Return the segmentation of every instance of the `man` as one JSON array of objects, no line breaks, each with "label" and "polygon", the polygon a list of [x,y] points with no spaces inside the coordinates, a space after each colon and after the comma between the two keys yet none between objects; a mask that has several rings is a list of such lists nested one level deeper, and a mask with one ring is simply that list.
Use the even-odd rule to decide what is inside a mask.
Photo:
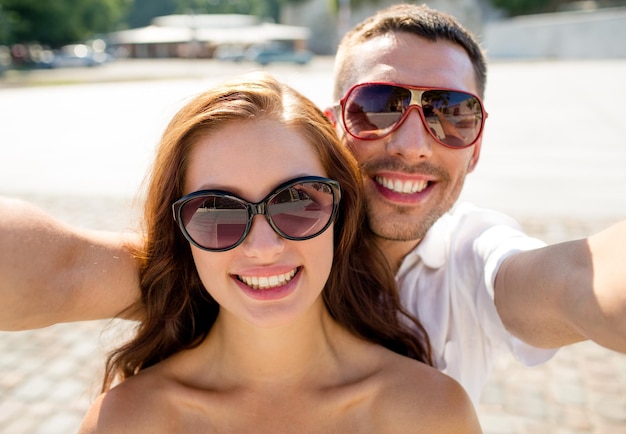
[{"label": "man", "polygon": [[[327,111],[342,138],[362,165],[370,225],[396,274],[403,303],[419,318],[429,334],[437,367],[460,381],[477,404],[495,353],[505,347],[527,365],[548,360],[558,347],[587,339],[618,351],[626,352],[626,268],[624,262],[626,239],[626,220],[588,239],[544,247],[543,243],[525,236],[511,219],[497,213],[463,204],[450,212],[461,191],[466,175],[475,169],[480,156],[482,131],[486,115],[479,97],[483,96],[486,77],[485,58],[474,38],[451,17],[422,6],[402,5],[387,8],[354,28],[343,40],[337,52],[334,93],[338,104]],[[127,307],[138,295],[136,266],[123,244],[141,242],[112,235],[82,232],[63,226],[25,203],[0,203],[8,212],[0,212],[0,298],[0,326],[5,329],[33,328],[59,322],[110,317]]]},{"label": "man", "polygon": [[[397,5],[380,12],[352,29],[340,44],[335,61],[335,97],[340,103],[326,112],[337,121],[338,132],[361,164],[368,204],[368,220],[396,274],[404,304],[421,319],[431,339],[438,368],[458,379],[477,402],[496,350],[506,345],[526,365],[547,360],[555,351],[537,348],[555,348],[589,338],[623,353],[626,349],[626,275],[617,273],[626,258],[613,259],[615,268],[606,274],[617,279],[603,289],[591,282],[602,274],[593,272],[589,249],[596,247],[596,238],[590,246],[583,241],[538,249],[542,244],[523,235],[506,216],[464,205],[448,213],[458,198],[467,174],[475,168],[480,155],[482,128],[486,115],[475,95],[484,96],[486,71],[484,55],[474,38],[451,17],[421,6]],[[625,222],[612,231],[624,238]],[[600,250],[593,251],[594,266],[600,263]],[[476,121],[469,126],[463,110]],[[403,101],[404,110],[398,115],[397,102]],[[453,101],[447,106],[441,95]],[[441,112],[450,114],[442,121]]]}]

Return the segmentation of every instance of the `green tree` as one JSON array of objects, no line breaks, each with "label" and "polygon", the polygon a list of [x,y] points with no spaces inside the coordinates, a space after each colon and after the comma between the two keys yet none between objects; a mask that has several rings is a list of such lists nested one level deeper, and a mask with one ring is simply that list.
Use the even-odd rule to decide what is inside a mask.
[{"label": "green tree", "polygon": [[27,42],[36,42],[53,47],[57,47],[69,43],[87,39],[99,33],[105,33],[117,28],[126,15],[128,6],[132,0],[57,0],[51,1],[29,0],[0,0],[0,23],[7,28],[0,33],[0,44],[9,44]]},{"label": "green tree", "polygon": [[152,19],[158,16],[170,15],[178,12],[178,6],[181,0],[133,0],[127,21],[128,27],[132,28],[141,27],[149,25]]},{"label": "green tree", "polygon": [[128,18],[128,26],[132,28],[145,26],[149,25],[153,18],[160,16],[172,14],[202,13],[215,14],[240,14],[253,15],[263,19],[269,19],[275,22],[280,22],[281,11],[283,6],[288,3],[300,3],[308,0],[134,0]]},{"label": "green tree", "polygon": [[551,3],[555,2],[552,0],[492,0],[491,3],[498,8],[504,10],[510,15],[518,15],[548,12],[551,7]]},{"label": "green tree", "polygon": [[[507,12],[511,16],[541,13],[559,12],[565,9],[575,3],[580,3],[580,0],[491,0],[491,4],[496,7]],[[622,6],[626,5],[626,1],[622,0],[595,0],[596,6],[605,7]]]},{"label": "green tree", "polygon": [[335,13],[339,12],[340,5],[343,1],[347,2],[350,8],[356,8],[364,4],[375,4],[380,2],[380,0],[328,0],[329,9]]},{"label": "green tree", "polygon": [[267,18],[275,22],[280,22],[281,8],[287,3],[297,3],[307,1],[305,0],[179,0],[178,12],[184,13],[190,10],[199,13],[228,13],[254,15],[261,18]]}]

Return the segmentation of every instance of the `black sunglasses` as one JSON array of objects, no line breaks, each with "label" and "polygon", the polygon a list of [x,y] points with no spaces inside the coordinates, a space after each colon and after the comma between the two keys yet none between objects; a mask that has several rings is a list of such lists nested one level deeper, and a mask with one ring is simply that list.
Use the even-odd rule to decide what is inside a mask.
[{"label": "black sunglasses", "polygon": [[242,243],[250,231],[253,217],[261,213],[276,233],[289,240],[306,240],[317,236],[324,232],[335,219],[340,199],[340,184],[336,181],[318,176],[307,176],[293,179],[280,185],[260,202],[251,203],[229,192],[218,190],[204,190],[193,192],[174,202],[172,206],[174,217],[186,239],[200,249],[217,252],[233,249]]},{"label": "black sunglasses", "polygon": [[411,108],[416,108],[426,129],[435,140],[441,144],[453,148],[462,148],[470,146],[476,142],[481,134],[487,114],[479,97],[467,92],[451,89],[413,86],[382,82],[362,83],[352,86],[338,104],[341,108],[341,117],[346,131],[352,136],[361,140],[373,140],[382,138],[392,133],[404,122]]}]

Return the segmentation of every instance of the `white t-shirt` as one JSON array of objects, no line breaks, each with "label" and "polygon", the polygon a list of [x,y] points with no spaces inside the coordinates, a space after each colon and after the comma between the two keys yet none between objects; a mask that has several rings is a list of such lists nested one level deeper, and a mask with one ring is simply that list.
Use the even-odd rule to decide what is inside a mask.
[{"label": "white t-shirt", "polygon": [[518,360],[529,366],[545,362],[553,356],[556,350],[539,349],[526,344],[506,331],[496,310],[493,297],[496,272],[503,260],[512,253],[543,247],[543,242],[523,234],[517,222],[504,214],[463,203],[437,221],[416,248],[406,256],[396,276],[403,305],[420,320],[430,337],[435,365],[440,370],[454,378],[465,388],[473,402],[477,406],[495,356],[502,351],[511,351]]}]

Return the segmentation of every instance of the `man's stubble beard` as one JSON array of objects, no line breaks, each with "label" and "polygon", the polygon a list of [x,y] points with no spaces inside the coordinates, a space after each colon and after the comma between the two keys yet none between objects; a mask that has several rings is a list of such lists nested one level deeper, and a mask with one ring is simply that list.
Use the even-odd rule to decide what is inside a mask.
[{"label": "man's stubble beard", "polygon": [[405,242],[408,241],[418,241],[422,240],[433,225],[446,213],[452,208],[460,195],[464,182],[466,174],[456,181],[452,189],[444,199],[439,201],[436,205],[427,210],[426,213],[414,216],[412,214],[413,208],[398,205],[391,211],[395,217],[391,218],[388,213],[382,215],[376,211],[376,206],[372,205],[372,201],[366,196],[366,214],[369,227],[372,232],[378,237],[385,240]]},{"label": "man's stubble beard", "polygon": [[399,219],[390,220],[384,216],[378,215],[368,201],[366,207],[366,212],[368,224],[372,232],[378,237],[385,240],[394,241],[421,241],[432,226],[449,208],[438,207],[431,210],[422,218],[412,217],[406,210],[401,207],[396,207],[395,213],[400,215],[405,213],[405,217],[400,222]]}]

